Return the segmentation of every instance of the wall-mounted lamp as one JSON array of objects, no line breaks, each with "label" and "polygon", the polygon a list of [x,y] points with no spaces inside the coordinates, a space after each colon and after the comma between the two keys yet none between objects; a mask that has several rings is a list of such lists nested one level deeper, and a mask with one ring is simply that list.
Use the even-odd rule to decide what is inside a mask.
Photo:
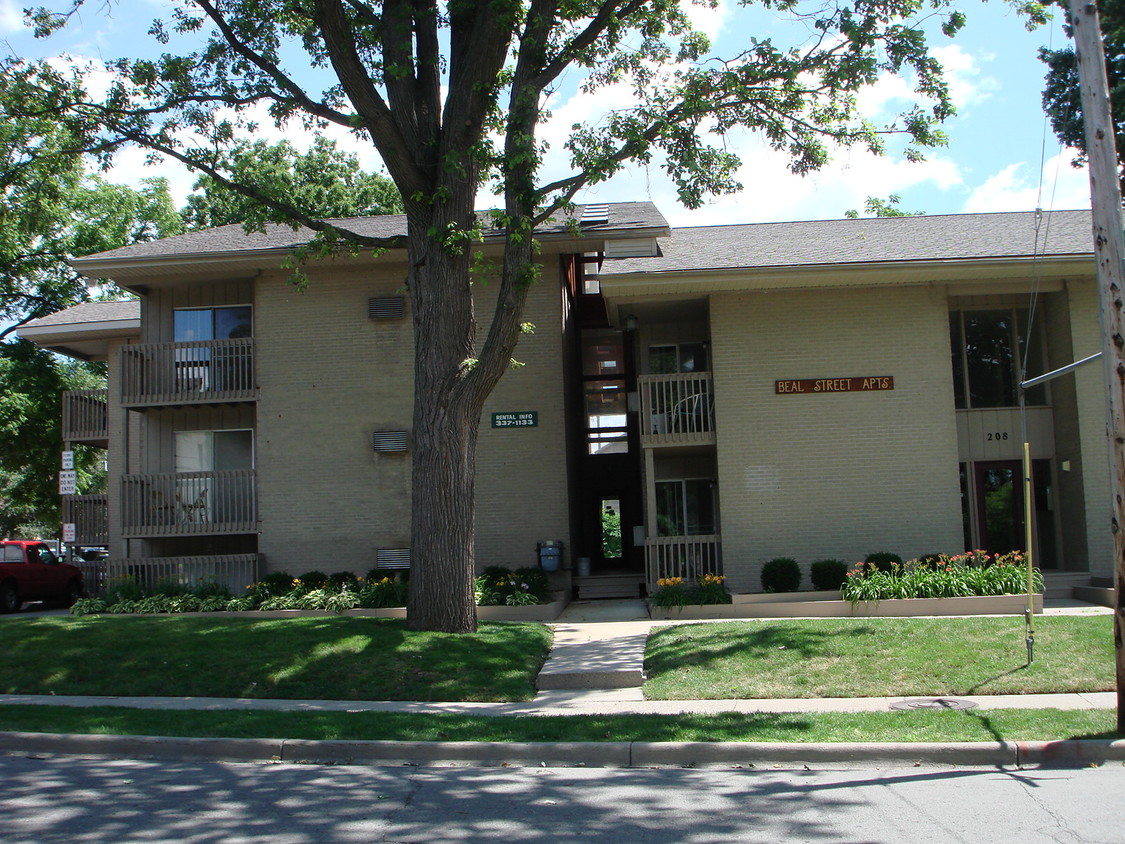
[{"label": "wall-mounted lamp", "polygon": [[627,315],[625,321],[625,329],[628,331],[635,331],[638,325],[637,318],[633,315]]}]

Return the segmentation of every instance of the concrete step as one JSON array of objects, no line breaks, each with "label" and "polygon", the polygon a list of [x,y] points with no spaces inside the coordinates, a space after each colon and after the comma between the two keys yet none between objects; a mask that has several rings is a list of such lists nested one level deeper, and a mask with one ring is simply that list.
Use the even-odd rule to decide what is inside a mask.
[{"label": "concrete step", "polygon": [[575,577],[573,582],[577,589],[577,600],[624,598],[640,598],[645,576],[641,574],[611,574],[609,575],[595,575],[584,577]]},{"label": "concrete step", "polygon": [[1053,571],[1042,571],[1044,582],[1044,598],[1068,598],[1073,597],[1075,588],[1088,587],[1091,582],[1091,575],[1087,572]]},{"label": "concrete step", "polygon": [[[566,626],[556,627],[556,642],[537,678],[538,690],[638,688],[644,683],[643,663],[648,624],[644,623],[632,632],[600,638],[589,633],[581,634]],[[624,630],[628,622],[600,626]],[[585,625],[586,630],[596,629],[600,625]]]}]

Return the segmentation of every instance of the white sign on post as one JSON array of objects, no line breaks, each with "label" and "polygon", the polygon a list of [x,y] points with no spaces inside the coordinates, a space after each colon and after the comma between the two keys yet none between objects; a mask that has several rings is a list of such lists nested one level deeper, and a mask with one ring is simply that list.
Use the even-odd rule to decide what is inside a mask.
[{"label": "white sign on post", "polygon": [[71,450],[66,450],[62,452],[61,470],[74,470],[74,452]]},{"label": "white sign on post", "polygon": [[73,544],[76,540],[76,523],[63,523],[62,538],[64,543]]},{"label": "white sign on post", "polygon": [[76,494],[77,471],[72,470],[62,470],[59,474],[59,495],[72,495]]}]

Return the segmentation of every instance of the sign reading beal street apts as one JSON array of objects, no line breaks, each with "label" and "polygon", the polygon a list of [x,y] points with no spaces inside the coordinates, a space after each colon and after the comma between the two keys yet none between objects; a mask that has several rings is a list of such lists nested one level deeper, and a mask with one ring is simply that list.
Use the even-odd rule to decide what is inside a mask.
[{"label": "sign reading beal street apts", "polygon": [[538,411],[523,411],[519,412],[491,413],[491,428],[507,428],[538,427]]},{"label": "sign reading beal street apts", "polygon": [[775,381],[775,393],[780,394],[825,394],[829,393],[883,391],[894,390],[894,378],[890,376],[871,376],[869,377],[855,377],[812,379],[784,379]]},{"label": "sign reading beal street apts", "polygon": [[73,470],[63,470],[59,472],[59,495],[72,495],[76,494],[76,488],[77,472]]}]

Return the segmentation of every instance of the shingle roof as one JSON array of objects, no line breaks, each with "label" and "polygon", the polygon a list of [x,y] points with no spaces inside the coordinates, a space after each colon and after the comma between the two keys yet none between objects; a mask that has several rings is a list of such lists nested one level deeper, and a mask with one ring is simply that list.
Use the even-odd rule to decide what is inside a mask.
[{"label": "shingle roof", "polygon": [[[268,224],[264,233],[246,233],[238,223],[128,246],[76,259],[73,264],[80,269],[88,262],[101,264],[118,259],[125,261],[171,259],[194,255],[217,256],[223,254],[292,250],[310,241],[313,231],[303,227],[296,229],[286,225]],[[660,234],[667,233],[668,223],[652,202],[609,203],[608,222],[582,225],[582,232],[595,233],[653,231]],[[404,238],[406,234],[406,217],[402,215],[360,217],[327,221],[363,236],[382,239]],[[557,219],[541,225],[537,231],[544,236],[566,236],[569,215],[560,215]],[[570,216],[581,218],[582,206],[578,206]]]},{"label": "shingle roof", "polygon": [[1037,231],[1035,212],[872,218],[681,228],[674,229],[671,237],[660,240],[661,253],[658,257],[606,259],[601,275],[684,272],[730,269],[771,268],[893,262],[917,262],[1016,257],[1087,255],[1093,253],[1090,211],[1043,212]]},{"label": "shingle roof", "polygon": [[31,329],[75,325],[140,320],[140,301],[135,299],[128,300],[84,302],[31,321],[24,327]]}]

